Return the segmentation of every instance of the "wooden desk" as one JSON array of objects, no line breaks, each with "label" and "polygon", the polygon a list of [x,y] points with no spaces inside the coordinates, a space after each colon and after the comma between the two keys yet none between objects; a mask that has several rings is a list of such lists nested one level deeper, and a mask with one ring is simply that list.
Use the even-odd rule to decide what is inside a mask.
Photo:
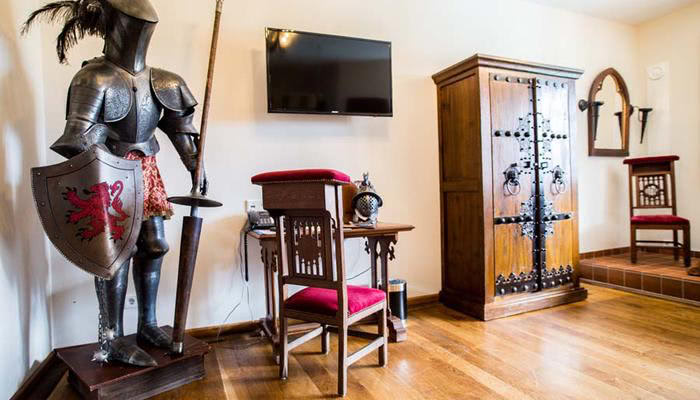
[{"label": "wooden desk", "polygon": [[[395,259],[394,246],[397,242],[399,233],[414,230],[413,226],[404,224],[384,223],[379,222],[375,229],[364,228],[344,227],[344,239],[361,238],[366,238],[365,251],[370,255],[371,277],[371,285],[375,288],[383,288],[388,297],[388,285],[384,284],[388,281],[388,262]],[[278,268],[277,255],[276,233],[272,232],[260,233],[252,231],[247,234],[253,238],[259,240],[261,245],[261,256],[265,269],[266,306],[267,314],[261,321],[263,331],[271,340],[276,353],[278,342],[278,309],[276,304],[277,284],[275,277]],[[399,342],[406,339],[406,329],[402,321],[391,314],[390,308],[388,314],[388,325],[391,342]],[[292,334],[313,329],[317,324],[302,323],[289,326],[289,333]],[[380,268],[376,268],[378,259]]]}]

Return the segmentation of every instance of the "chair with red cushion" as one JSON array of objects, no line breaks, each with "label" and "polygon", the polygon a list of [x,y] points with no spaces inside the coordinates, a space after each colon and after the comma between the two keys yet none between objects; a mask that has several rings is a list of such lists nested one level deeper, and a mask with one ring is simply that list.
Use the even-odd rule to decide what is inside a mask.
[{"label": "chair with red cushion", "polygon": [[[278,260],[279,298],[280,338],[279,342],[280,366],[280,379],[287,379],[289,352],[298,346],[321,334],[322,353],[327,354],[329,350],[329,326],[338,327],[338,395],[345,396],[347,389],[347,367],[360,358],[378,348],[380,366],[385,366],[388,358],[387,330],[386,326],[387,300],[383,290],[347,285],[343,249],[343,206],[342,185],[350,182],[349,176],[334,170],[314,169],[263,173],[252,177],[252,182],[263,187],[263,206],[274,218],[278,234]],[[378,334],[364,333],[358,336],[372,340],[369,344],[348,356],[347,337],[355,332],[348,329],[350,325],[376,313],[378,324]],[[288,318],[321,324],[317,328],[289,342]],[[286,285],[298,285],[306,287],[288,298]]]},{"label": "chair with red cushion", "polygon": [[[674,258],[678,261],[680,249],[684,250],[684,262],[687,268],[691,262],[690,239],[690,220],[677,216],[675,173],[674,162],[680,159],[675,156],[661,156],[627,159],[623,162],[629,166],[629,192],[631,227],[631,262],[636,264],[638,244],[671,244],[674,251]],[[637,230],[673,230],[673,241],[647,240],[637,240]],[[670,210],[670,214],[648,214],[636,215],[634,210]],[[683,231],[683,243],[679,242],[679,231]]]}]

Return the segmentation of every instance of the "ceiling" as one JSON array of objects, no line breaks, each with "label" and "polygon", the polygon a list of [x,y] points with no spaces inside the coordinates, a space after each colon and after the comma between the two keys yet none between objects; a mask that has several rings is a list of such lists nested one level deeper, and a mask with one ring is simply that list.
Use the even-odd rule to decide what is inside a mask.
[{"label": "ceiling", "polygon": [[636,25],[665,15],[671,12],[684,7],[688,5],[700,2],[700,0],[530,0],[530,1],[553,7],[590,15],[601,18],[610,19],[629,24]]}]

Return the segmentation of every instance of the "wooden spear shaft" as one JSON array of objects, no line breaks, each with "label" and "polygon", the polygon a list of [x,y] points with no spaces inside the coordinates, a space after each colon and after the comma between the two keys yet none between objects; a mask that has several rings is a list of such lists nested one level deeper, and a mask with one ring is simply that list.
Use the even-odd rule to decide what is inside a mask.
[{"label": "wooden spear shaft", "polygon": [[219,202],[205,198],[199,189],[201,185],[203,170],[204,150],[206,142],[208,117],[210,105],[213,77],[219,33],[220,23],[223,5],[223,0],[217,0],[213,35],[210,54],[209,67],[203,109],[202,121],[198,146],[198,156],[195,174],[195,184],[189,197],[185,196],[169,198],[172,203],[190,206],[190,216],[184,217],[180,254],[174,324],[173,328],[171,350],[176,354],[183,354],[185,330],[194,272],[202,225],[202,219],[198,217],[199,206],[210,207],[222,206]]},{"label": "wooden spear shaft", "polygon": [[204,162],[204,150],[206,142],[208,123],[208,118],[210,109],[213,80],[218,44],[220,28],[220,24],[224,0],[217,0],[215,18],[211,45],[207,79],[204,99],[198,150],[198,156],[195,177],[196,184],[192,191],[197,191],[201,184]]}]

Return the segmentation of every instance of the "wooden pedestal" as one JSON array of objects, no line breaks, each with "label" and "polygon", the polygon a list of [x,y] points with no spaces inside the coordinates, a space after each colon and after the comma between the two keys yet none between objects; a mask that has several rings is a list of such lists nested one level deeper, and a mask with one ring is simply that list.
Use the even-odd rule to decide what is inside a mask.
[{"label": "wooden pedestal", "polygon": [[[202,378],[205,374],[204,363],[204,355],[210,351],[209,345],[186,334],[185,339],[185,351],[183,355],[177,356],[171,355],[167,349],[142,346],[159,364],[155,367],[143,368],[131,366],[117,362],[102,364],[91,361],[93,354],[98,348],[97,343],[58,349],[56,354],[69,368],[68,381],[84,399],[145,399],[176,388]],[[131,335],[126,338],[135,342],[135,335]],[[169,333],[173,330],[169,327],[162,328]]]}]

